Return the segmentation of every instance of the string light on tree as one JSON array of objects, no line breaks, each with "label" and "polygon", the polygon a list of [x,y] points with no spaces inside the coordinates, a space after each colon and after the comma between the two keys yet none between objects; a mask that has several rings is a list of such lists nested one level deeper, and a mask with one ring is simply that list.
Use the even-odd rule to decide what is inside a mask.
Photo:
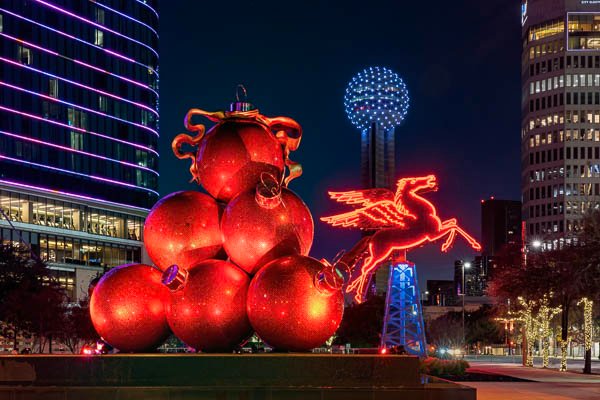
[{"label": "string light on tree", "polygon": [[526,366],[533,367],[533,343],[536,336],[537,325],[537,321],[533,317],[533,310],[536,304],[536,302],[532,300],[526,300],[522,297],[519,297],[518,300],[522,308],[519,312],[520,316],[520,320],[524,323],[524,338],[526,342],[527,351],[526,356]]},{"label": "string light on tree", "polygon": [[593,325],[592,317],[593,317],[592,310],[593,312],[593,301],[587,298],[583,298],[576,304],[579,305],[583,304],[584,308],[584,347],[586,351],[590,350],[592,347]]},{"label": "string light on tree", "polygon": [[542,344],[542,367],[547,368],[549,364],[549,343],[551,335],[550,322],[554,316],[561,312],[561,307],[550,307],[549,304],[548,296],[544,295],[540,301],[540,305],[537,317],[537,323],[539,327],[540,337]]}]

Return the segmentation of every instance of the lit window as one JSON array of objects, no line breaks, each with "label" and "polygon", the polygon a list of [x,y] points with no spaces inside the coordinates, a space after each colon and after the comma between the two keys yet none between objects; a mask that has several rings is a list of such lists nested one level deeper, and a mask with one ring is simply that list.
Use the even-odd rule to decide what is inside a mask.
[{"label": "lit window", "polygon": [[535,86],[534,87],[534,82],[530,82],[530,94],[534,94]]},{"label": "lit window", "polygon": [[18,46],[18,49],[19,59],[21,63],[27,65],[31,65],[32,61],[32,53],[30,49],[22,46]]},{"label": "lit window", "polygon": [[4,31],[3,30],[3,16],[4,15],[0,14],[0,32]]},{"label": "lit window", "polygon": [[600,74],[595,74],[594,77],[594,86],[600,86]]},{"label": "lit window", "polygon": [[571,76],[572,75],[568,74],[566,76],[566,85],[567,87],[571,87],[572,86],[571,81]]},{"label": "lit window", "polygon": [[541,82],[537,81],[535,82],[536,92],[537,93],[541,92],[540,91],[540,83]]},{"label": "lit window", "polygon": [[99,109],[103,112],[106,112],[107,110],[107,99],[105,96],[99,95],[98,98]]},{"label": "lit window", "polygon": [[96,29],[95,30],[95,45],[103,47],[104,44],[103,39],[103,31]]},{"label": "lit window", "polygon": [[58,98],[58,83],[57,79],[50,79],[49,82],[49,96],[51,97]]},{"label": "lit window", "polygon": [[71,131],[70,134],[70,147],[73,149],[78,150],[82,150],[83,148],[83,135],[80,133]]},{"label": "lit window", "polygon": [[564,76],[561,75],[559,78],[559,85],[561,88],[564,87]]}]

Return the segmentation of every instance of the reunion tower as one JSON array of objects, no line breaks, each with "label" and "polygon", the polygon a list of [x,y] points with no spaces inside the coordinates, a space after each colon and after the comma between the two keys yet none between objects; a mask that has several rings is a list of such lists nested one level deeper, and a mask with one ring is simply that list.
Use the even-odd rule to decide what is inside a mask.
[{"label": "reunion tower", "polygon": [[[407,113],[409,105],[408,91],[405,84],[398,74],[385,67],[369,67],[355,75],[347,86],[344,98],[345,110],[349,119],[361,132],[361,176],[363,188],[387,188],[395,191],[394,184],[396,180],[395,163],[395,128],[401,124]],[[376,293],[382,293],[386,291],[389,272],[387,268],[380,268],[375,277]]]},{"label": "reunion tower", "polygon": [[409,99],[406,86],[400,76],[388,68],[380,67],[370,67],[357,74],[348,84],[344,98],[345,109],[349,119],[361,132],[361,173],[362,183],[365,188],[386,188],[394,190],[392,186],[395,181],[395,127],[400,125],[407,114]]}]

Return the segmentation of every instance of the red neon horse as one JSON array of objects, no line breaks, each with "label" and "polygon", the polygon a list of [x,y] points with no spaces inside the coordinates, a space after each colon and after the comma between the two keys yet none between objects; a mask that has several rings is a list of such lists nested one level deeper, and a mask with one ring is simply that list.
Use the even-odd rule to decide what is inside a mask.
[{"label": "red neon horse", "polygon": [[373,235],[365,237],[354,246],[346,260],[352,259],[353,269],[361,259],[361,254],[368,250],[359,275],[350,281],[346,289],[347,293],[355,292],[355,299],[359,304],[363,301],[371,276],[378,266],[396,251],[406,251],[428,242],[433,242],[448,236],[440,249],[445,253],[452,245],[458,233],[476,250],[481,250],[481,245],[458,225],[456,219],[441,220],[437,215],[436,209],[432,203],[420,196],[424,192],[437,190],[437,183],[434,174],[423,177],[403,178],[397,182],[397,190],[395,194],[387,189],[372,189],[344,192],[329,192],[330,197],[336,201],[361,207],[349,212],[320,219],[334,226],[355,227],[365,230],[376,230]]}]

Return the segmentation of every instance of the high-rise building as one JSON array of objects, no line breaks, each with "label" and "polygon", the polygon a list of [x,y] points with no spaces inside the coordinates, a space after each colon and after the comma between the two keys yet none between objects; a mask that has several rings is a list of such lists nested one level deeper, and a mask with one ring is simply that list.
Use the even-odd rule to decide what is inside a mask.
[{"label": "high-rise building", "polygon": [[[363,188],[387,188],[395,191],[395,183],[397,178],[395,168],[395,127],[401,124],[407,113],[409,100],[406,86],[401,78],[394,72],[387,68],[375,67],[370,67],[357,74],[348,85],[344,100],[347,115],[350,120],[361,132],[361,176]],[[379,267],[374,280],[375,286],[374,291],[380,294],[387,291],[389,271],[387,267]]]},{"label": "high-rise building", "polygon": [[482,255],[492,257],[505,246],[511,244],[520,245],[521,241],[521,201],[501,200],[492,198],[481,201],[482,247]]},{"label": "high-rise building", "polygon": [[527,240],[541,240],[545,246],[558,247],[563,240],[569,242],[574,233],[581,229],[580,219],[587,209],[600,206],[600,2],[593,0],[530,0],[522,2],[522,126],[521,132],[522,154],[522,210]]},{"label": "high-rise building", "polygon": [[54,0],[3,0],[0,4],[0,205],[5,217],[0,219],[0,241],[17,243],[21,236],[56,273],[73,300],[84,296],[91,278],[106,268],[125,263],[145,261],[142,238],[142,229],[145,216],[157,199],[158,161],[158,0],[101,1]]}]

